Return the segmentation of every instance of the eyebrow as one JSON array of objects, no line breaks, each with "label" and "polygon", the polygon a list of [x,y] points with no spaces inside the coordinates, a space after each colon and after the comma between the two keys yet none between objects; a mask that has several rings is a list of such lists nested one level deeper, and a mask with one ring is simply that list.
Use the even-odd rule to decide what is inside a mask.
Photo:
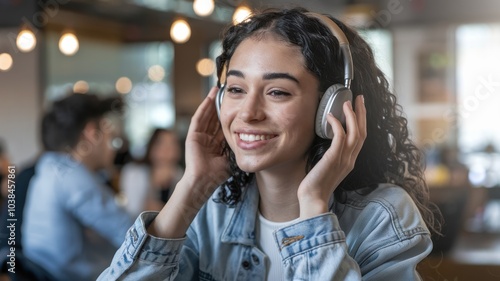
[{"label": "eyebrow", "polygon": [[[264,80],[281,79],[287,79],[295,82],[298,84],[300,84],[298,79],[291,75],[287,73],[276,73],[272,72],[274,73],[266,73],[262,76]],[[229,70],[227,73],[226,77],[233,76],[243,78],[245,77],[243,73],[241,71],[237,70]]]}]

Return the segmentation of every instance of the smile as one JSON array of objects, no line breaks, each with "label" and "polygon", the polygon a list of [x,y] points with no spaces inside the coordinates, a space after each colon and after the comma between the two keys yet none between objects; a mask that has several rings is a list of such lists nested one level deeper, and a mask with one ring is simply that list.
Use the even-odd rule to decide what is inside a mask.
[{"label": "smile", "polygon": [[246,134],[240,133],[239,136],[240,140],[247,142],[251,142],[258,141],[268,140],[275,137],[275,135],[264,135]]}]

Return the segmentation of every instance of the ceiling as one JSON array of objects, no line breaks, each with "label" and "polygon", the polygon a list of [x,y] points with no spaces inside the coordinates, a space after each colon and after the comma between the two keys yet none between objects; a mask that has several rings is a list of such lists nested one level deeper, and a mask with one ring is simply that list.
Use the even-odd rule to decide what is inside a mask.
[{"label": "ceiling", "polygon": [[[270,1],[256,0],[215,0],[216,8],[211,16],[204,18],[195,15],[192,8],[193,0],[72,0],[59,6],[58,10],[45,27],[51,30],[60,31],[68,28],[77,29],[79,33],[110,38],[119,38],[126,42],[148,41],[169,39],[168,31],[172,22],[179,17],[187,18],[193,30],[207,38],[217,38],[221,30],[231,21],[232,15],[236,7],[242,4],[248,5],[253,8],[260,9],[271,7],[286,7],[301,6],[316,11],[321,11],[334,14],[347,4],[348,0],[327,1],[315,0],[302,1],[296,0],[274,0]],[[46,6],[42,11],[49,11]]]}]

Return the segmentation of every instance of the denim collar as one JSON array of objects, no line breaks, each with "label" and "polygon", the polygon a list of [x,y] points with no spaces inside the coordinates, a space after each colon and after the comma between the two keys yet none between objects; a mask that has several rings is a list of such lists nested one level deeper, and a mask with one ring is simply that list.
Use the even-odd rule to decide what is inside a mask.
[{"label": "denim collar", "polygon": [[242,196],[242,200],[237,204],[233,213],[221,237],[221,241],[225,243],[236,243],[251,246],[256,246],[255,236],[256,238],[255,228],[258,209],[259,198],[259,194],[255,179],[254,179],[246,187]]}]

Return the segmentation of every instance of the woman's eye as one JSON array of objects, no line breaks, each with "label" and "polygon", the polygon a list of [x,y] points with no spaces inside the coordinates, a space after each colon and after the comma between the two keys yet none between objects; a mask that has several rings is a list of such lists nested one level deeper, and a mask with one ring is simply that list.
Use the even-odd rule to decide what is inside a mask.
[{"label": "woman's eye", "polygon": [[239,94],[243,93],[243,90],[241,88],[231,87],[227,89],[227,93],[234,94]]},{"label": "woman's eye", "polygon": [[290,96],[290,93],[289,93],[282,91],[278,90],[274,90],[270,92],[269,91],[269,95],[275,97],[281,97]]}]

